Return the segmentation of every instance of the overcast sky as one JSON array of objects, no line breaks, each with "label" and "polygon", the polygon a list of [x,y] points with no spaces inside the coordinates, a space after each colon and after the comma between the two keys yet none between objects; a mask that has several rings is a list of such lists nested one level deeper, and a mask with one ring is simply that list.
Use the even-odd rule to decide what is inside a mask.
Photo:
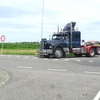
[{"label": "overcast sky", "polygon": [[[59,27],[62,28],[64,27],[66,23],[68,23],[72,21],[76,21],[76,25],[81,32],[82,34],[81,38],[87,41],[88,40],[99,40],[100,42],[100,0],[44,0],[44,7],[43,26],[43,38],[48,38],[52,33],[57,31],[57,26],[59,23]],[[42,14],[42,8],[43,0],[0,0],[0,36],[3,35],[7,36],[6,37],[6,41],[5,42],[32,42],[36,41],[36,42],[41,40],[41,32]]]}]

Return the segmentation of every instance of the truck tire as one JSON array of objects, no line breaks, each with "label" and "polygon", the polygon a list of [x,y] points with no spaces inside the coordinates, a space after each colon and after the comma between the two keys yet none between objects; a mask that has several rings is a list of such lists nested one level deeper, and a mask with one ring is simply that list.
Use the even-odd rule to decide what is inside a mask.
[{"label": "truck tire", "polygon": [[56,48],[53,53],[53,57],[57,58],[61,58],[64,57],[64,53],[62,49],[60,48]]},{"label": "truck tire", "polygon": [[88,57],[94,57],[95,55],[95,50],[96,49],[92,48],[90,49],[88,54],[85,55]]},{"label": "truck tire", "polygon": [[100,55],[100,47],[97,47],[96,50],[96,54],[99,55]]}]

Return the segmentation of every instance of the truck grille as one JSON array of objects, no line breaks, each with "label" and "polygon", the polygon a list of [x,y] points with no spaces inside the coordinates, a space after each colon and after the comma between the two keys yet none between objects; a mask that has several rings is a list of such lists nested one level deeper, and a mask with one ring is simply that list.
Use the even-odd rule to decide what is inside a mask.
[{"label": "truck grille", "polygon": [[44,49],[44,41],[41,41],[41,44],[40,49]]}]

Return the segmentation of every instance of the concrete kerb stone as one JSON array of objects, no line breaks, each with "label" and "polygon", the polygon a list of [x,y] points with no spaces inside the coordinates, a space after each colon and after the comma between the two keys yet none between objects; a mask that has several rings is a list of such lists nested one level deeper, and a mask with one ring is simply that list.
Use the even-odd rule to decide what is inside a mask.
[{"label": "concrete kerb stone", "polygon": [[10,75],[5,71],[0,69],[0,87],[6,83],[10,78]]}]

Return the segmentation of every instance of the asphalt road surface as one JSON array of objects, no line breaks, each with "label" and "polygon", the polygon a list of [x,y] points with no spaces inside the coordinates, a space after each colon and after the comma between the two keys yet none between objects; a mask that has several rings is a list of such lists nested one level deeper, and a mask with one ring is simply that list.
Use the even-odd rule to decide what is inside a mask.
[{"label": "asphalt road surface", "polygon": [[7,55],[0,55],[0,68],[8,73],[10,77],[8,81],[3,85],[0,88],[0,100],[100,100],[100,56],[98,56],[91,58],[86,57],[76,58],[64,58],[60,59],[48,58],[50,59],[45,58],[41,58],[33,56]]}]

